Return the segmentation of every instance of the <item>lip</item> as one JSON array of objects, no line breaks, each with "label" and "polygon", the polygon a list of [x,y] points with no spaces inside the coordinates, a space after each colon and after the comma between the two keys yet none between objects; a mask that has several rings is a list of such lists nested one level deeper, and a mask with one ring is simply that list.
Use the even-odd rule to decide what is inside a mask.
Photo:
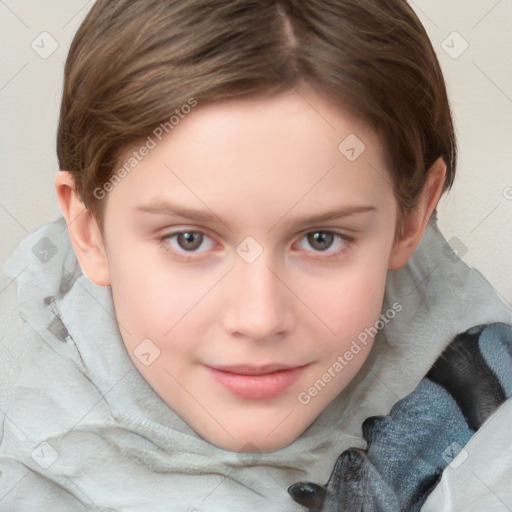
[{"label": "lip", "polygon": [[233,394],[243,398],[257,400],[272,398],[282,393],[298,380],[304,370],[309,365],[297,366],[290,366],[275,364],[271,364],[257,367],[248,365],[207,367],[214,379],[225,388]]}]

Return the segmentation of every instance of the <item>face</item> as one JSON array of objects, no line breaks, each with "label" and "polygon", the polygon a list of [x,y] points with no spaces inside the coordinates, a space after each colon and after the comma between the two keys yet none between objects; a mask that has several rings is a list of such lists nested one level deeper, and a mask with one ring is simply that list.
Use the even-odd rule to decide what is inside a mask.
[{"label": "face", "polygon": [[379,319],[397,217],[397,207],[379,138],[368,126],[307,88],[264,99],[235,99],[198,106],[141,158],[137,166],[108,193],[104,200],[104,244],[114,302],[124,344],[135,366],[160,397],[206,441],[230,451],[274,451],[294,441],[359,371],[372,346],[372,337],[354,345],[354,340]]}]

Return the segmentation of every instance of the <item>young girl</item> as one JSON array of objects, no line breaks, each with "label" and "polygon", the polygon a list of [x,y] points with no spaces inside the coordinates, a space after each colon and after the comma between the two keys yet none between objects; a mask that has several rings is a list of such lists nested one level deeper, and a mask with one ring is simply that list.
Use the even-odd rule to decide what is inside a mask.
[{"label": "young girl", "polygon": [[393,404],[412,392],[454,335],[483,322],[510,322],[510,313],[481,278],[456,258],[435,226],[435,208],[442,193],[452,185],[456,166],[456,142],[444,81],[435,53],[419,20],[405,1],[213,1],[98,0],[77,32],[67,59],[57,146],[60,168],[55,185],[64,220],[46,226],[22,242],[5,269],[18,283],[20,327],[8,336],[19,341],[19,375],[1,409],[5,411],[0,456],[5,510],[303,510],[285,490],[297,480],[326,481],[340,452],[350,447],[365,448],[360,425],[368,416],[388,414]]}]

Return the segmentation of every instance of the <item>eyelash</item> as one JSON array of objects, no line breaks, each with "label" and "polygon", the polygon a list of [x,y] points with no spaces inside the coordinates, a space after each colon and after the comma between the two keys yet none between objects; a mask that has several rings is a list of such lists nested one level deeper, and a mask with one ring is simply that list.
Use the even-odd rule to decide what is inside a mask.
[{"label": "eyelash", "polygon": [[[326,230],[318,229],[308,231],[302,235],[299,241],[301,241],[309,235],[317,233],[330,234],[341,241],[342,245],[340,249],[333,251],[327,249],[324,251],[306,251],[321,255],[312,258],[324,260],[336,258],[345,253],[352,246],[354,239],[336,231],[325,229]],[[197,258],[194,256],[188,256],[185,254],[192,254],[190,255],[206,253],[208,251],[203,251],[198,253],[194,251],[185,251],[181,248],[181,252],[173,249],[170,244],[169,240],[186,233],[203,235],[207,239],[212,239],[205,233],[198,230],[181,230],[169,233],[159,239],[160,244],[165,253],[172,251],[177,258],[186,261],[191,261]]]}]

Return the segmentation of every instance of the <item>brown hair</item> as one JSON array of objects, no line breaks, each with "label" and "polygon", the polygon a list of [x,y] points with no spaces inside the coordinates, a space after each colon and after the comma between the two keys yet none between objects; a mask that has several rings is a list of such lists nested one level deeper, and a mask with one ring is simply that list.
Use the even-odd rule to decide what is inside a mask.
[{"label": "brown hair", "polygon": [[57,150],[60,168],[73,174],[79,196],[101,223],[101,209],[95,191],[114,175],[121,154],[137,142],[154,133],[155,127],[169,123],[170,116],[193,99],[199,104],[247,95],[253,96],[283,92],[304,81],[362,118],[379,134],[387,152],[386,162],[394,182],[395,195],[402,213],[413,207],[425,183],[428,171],[437,158],[443,157],[447,167],[445,190],[452,186],[456,165],[456,140],[445,84],[439,62],[424,28],[406,0],[97,0],[80,27],[71,45],[65,68],[65,78],[57,140]]}]

